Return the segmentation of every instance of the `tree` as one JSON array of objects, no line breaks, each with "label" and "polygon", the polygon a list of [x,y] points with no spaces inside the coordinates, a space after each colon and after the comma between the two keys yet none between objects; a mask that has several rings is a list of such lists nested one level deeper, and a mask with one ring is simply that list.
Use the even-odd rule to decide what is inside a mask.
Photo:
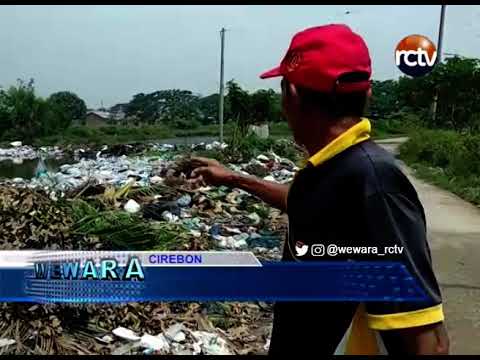
[{"label": "tree", "polygon": [[370,116],[374,119],[378,118],[383,119],[390,117],[391,115],[399,110],[399,102],[397,92],[398,85],[397,81],[393,80],[378,81],[374,80],[372,84],[372,97],[370,100],[370,104],[369,108]]},{"label": "tree", "polygon": [[16,86],[12,86],[6,91],[0,91],[0,134],[2,138],[10,140],[19,138],[26,143],[31,142],[36,136],[48,135],[56,133],[60,131],[63,118],[57,111],[55,111],[49,102],[35,95],[34,80],[32,79],[27,82],[19,79]]},{"label": "tree", "polygon": [[272,89],[265,90],[261,89],[250,95],[250,103],[251,115],[253,123],[259,124],[267,122],[269,123],[281,120],[281,114],[280,99],[279,95],[275,93]]},{"label": "tree", "polygon": [[[198,108],[201,113],[201,120],[200,118],[201,123],[205,125],[217,122],[218,118],[219,94],[215,93],[208,96],[202,97],[198,100]],[[224,103],[224,112],[227,113],[228,111],[226,108],[226,103]]]},{"label": "tree", "polygon": [[52,111],[55,111],[61,120],[59,125],[62,129],[66,128],[70,125],[73,120],[82,120],[86,117],[87,109],[85,102],[75,94],[71,92],[67,91],[62,91],[53,94],[48,98],[48,102],[51,107]]},{"label": "tree", "polygon": [[147,94],[142,93],[136,94],[126,107],[126,116],[135,116],[143,122],[154,123],[159,121],[167,123],[174,119],[182,119],[187,121],[191,119],[198,119],[201,115],[198,106],[199,97],[188,90],[182,90],[175,89],[171,90],[162,90]]},{"label": "tree", "polygon": [[250,100],[248,92],[244,90],[233,79],[227,82],[227,97],[229,104],[230,111],[229,112],[228,117],[236,121],[239,125],[240,130],[245,134],[248,130],[248,126],[251,122],[251,118],[250,114],[251,106]]},{"label": "tree", "polygon": [[12,127],[11,126],[11,119],[10,115],[12,111],[11,105],[9,101],[7,93],[4,90],[0,89],[0,135],[1,135],[7,130]]},{"label": "tree", "polygon": [[[401,105],[413,111],[420,113],[426,126],[459,130],[477,128],[476,120],[480,111],[480,104],[478,100],[480,93],[480,60],[455,56],[441,63],[436,65],[432,72],[425,76],[416,78],[401,77],[398,82],[398,99]],[[438,102],[436,120],[433,124],[430,110],[436,88],[438,92]]]}]

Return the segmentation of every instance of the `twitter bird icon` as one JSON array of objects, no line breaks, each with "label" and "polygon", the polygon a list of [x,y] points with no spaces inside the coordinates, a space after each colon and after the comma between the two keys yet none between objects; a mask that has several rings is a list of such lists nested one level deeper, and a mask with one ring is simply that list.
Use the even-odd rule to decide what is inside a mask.
[{"label": "twitter bird icon", "polygon": [[308,245],[307,245],[300,241],[297,241],[295,244],[296,255],[299,256],[304,256],[308,251]]}]

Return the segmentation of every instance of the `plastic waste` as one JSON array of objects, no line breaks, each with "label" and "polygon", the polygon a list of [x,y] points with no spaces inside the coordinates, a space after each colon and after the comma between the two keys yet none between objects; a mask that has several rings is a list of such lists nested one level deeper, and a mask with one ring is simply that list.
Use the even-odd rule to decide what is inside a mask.
[{"label": "plastic waste", "polygon": [[145,334],[141,337],[140,341],[140,345],[148,349],[152,349],[153,351],[160,352],[164,353],[169,351],[170,347],[170,345],[166,338],[165,338],[163,334],[158,334],[160,335],[154,336],[149,334]]},{"label": "plastic waste", "polygon": [[205,224],[197,217],[193,217],[195,218],[186,219],[182,221],[183,225],[187,228],[191,230],[198,230],[205,229]]},{"label": "plastic waste", "polygon": [[249,213],[248,218],[252,221],[253,225],[258,225],[260,223],[261,219],[259,215],[256,213],[254,212],[250,214]]},{"label": "plastic waste", "polygon": [[168,211],[164,211],[161,215],[163,220],[165,220],[171,223],[177,222],[179,219],[180,218],[176,215],[175,215]]},{"label": "plastic waste", "polygon": [[153,184],[159,184],[163,182],[165,180],[162,177],[158,176],[154,176],[150,178],[150,182]]},{"label": "plastic waste", "polygon": [[16,342],[17,341],[13,339],[9,339],[3,338],[1,339],[0,340],[0,348],[3,347],[15,344]]},{"label": "plastic waste", "polygon": [[224,226],[224,229],[230,233],[236,234],[240,234],[242,233],[240,229],[236,228],[235,228]]},{"label": "plastic waste", "polygon": [[107,344],[108,344],[114,341],[114,339],[113,337],[109,335],[106,335],[102,337],[96,337],[94,338],[100,342]]},{"label": "plastic waste", "polygon": [[249,247],[254,248],[259,248],[272,249],[276,247],[279,247],[281,243],[281,239],[279,236],[275,235],[262,235],[255,233],[251,234],[247,240],[247,243]]},{"label": "plastic waste", "polygon": [[231,249],[242,249],[247,247],[248,245],[246,241],[247,237],[248,239],[248,234],[239,234],[234,236],[229,236],[215,235],[211,237],[215,240],[218,241],[218,246],[222,248]]},{"label": "plastic waste", "polygon": [[265,176],[263,179],[267,181],[277,182],[276,181],[276,179],[271,175],[267,175],[269,176]]},{"label": "plastic waste", "polygon": [[268,339],[267,340],[263,348],[265,351],[268,351],[270,347],[270,343],[271,339],[270,338]]},{"label": "plastic waste", "polygon": [[135,200],[131,199],[124,205],[124,210],[128,212],[129,213],[136,213],[140,211],[141,206]]},{"label": "plastic waste", "polygon": [[203,354],[210,355],[232,355],[232,353],[228,347],[227,342],[217,334],[203,331],[192,331],[192,336],[196,339],[197,351],[199,346]]},{"label": "plastic waste", "polygon": [[16,147],[20,147],[22,146],[22,142],[20,141],[14,141],[10,143],[11,146]]},{"label": "plastic waste", "polygon": [[260,155],[258,155],[256,159],[262,162],[268,162],[270,159],[266,156],[262,154]]},{"label": "plastic waste", "polygon": [[133,341],[140,340],[140,338],[136,333],[129,329],[127,329],[123,327],[118,327],[112,331],[113,334],[123,339]]},{"label": "plastic waste", "polygon": [[200,231],[196,230],[190,230],[189,233],[195,237],[201,237],[202,233]]},{"label": "plastic waste", "polygon": [[176,342],[181,342],[185,340],[186,338],[184,331],[186,329],[184,325],[180,323],[172,325],[164,332],[165,337],[170,340]]},{"label": "plastic waste", "polygon": [[137,348],[141,347],[141,342],[139,341],[135,341],[137,342],[129,343],[123,345],[116,349],[112,352],[112,355],[123,355],[129,353]]},{"label": "plastic waste", "polygon": [[192,200],[190,195],[188,194],[186,194],[177,199],[176,203],[181,207],[185,207],[189,206]]},{"label": "plastic waste", "polygon": [[162,214],[166,211],[178,217],[181,213],[181,210],[178,205],[175,201],[164,201],[160,200],[156,202],[144,205],[143,210],[143,217],[147,219],[159,220],[165,220]]},{"label": "plastic waste", "polygon": [[48,176],[48,171],[45,163],[42,157],[40,159],[37,165],[35,173],[35,177],[39,178],[44,176]]},{"label": "plastic waste", "polygon": [[212,236],[216,236],[220,234],[221,230],[221,226],[217,224],[213,224],[215,225],[212,225],[209,231]]}]

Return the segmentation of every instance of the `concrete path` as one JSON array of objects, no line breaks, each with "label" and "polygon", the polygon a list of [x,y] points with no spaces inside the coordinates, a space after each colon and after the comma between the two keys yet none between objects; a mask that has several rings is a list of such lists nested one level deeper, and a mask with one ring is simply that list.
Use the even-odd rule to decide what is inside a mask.
[{"label": "concrete path", "polygon": [[[402,168],[410,179],[415,187],[426,211],[429,241],[436,273],[441,286],[444,303],[446,322],[450,337],[452,354],[480,354],[480,209],[450,193],[416,178],[413,171],[402,163]],[[396,153],[399,144],[407,139],[405,138],[376,141],[391,152]]]}]

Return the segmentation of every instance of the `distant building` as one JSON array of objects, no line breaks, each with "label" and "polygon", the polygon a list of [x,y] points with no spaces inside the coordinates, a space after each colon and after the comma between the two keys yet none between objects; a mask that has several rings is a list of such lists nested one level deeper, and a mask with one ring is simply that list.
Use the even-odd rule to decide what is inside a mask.
[{"label": "distant building", "polygon": [[126,116],[126,111],[128,104],[126,103],[122,103],[114,105],[110,109],[110,111],[112,119],[117,120],[123,120]]},{"label": "distant building", "polygon": [[110,112],[102,111],[89,111],[86,116],[85,123],[85,125],[89,127],[96,128],[106,126],[108,126],[108,122],[111,118],[111,114]]}]

